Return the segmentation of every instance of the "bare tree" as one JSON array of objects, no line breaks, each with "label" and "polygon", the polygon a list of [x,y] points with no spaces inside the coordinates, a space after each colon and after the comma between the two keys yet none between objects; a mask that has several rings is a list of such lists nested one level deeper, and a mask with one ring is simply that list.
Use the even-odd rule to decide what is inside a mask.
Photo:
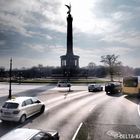
[{"label": "bare tree", "polygon": [[87,76],[94,76],[96,65],[94,62],[90,62],[87,67]]},{"label": "bare tree", "polygon": [[101,56],[101,61],[99,62],[101,62],[108,66],[109,73],[111,81],[113,81],[113,77],[116,72],[117,74],[118,69],[116,68],[119,67],[121,65],[121,61],[118,61],[118,56],[119,58],[118,54],[116,57],[113,53],[112,55],[109,55]]}]

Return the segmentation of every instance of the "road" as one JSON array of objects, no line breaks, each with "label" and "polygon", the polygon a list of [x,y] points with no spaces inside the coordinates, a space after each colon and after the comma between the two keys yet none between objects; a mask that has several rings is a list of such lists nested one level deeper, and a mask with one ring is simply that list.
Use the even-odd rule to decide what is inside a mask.
[{"label": "road", "polygon": [[[53,129],[58,131],[60,135],[60,140],[71,140],[73,137],[80,123],[83,122],[83,124],[78,134],[82,133],[83,140],[107,140],[116,139],[115,135],[122,134],[125,138],[129,134],[135,135],[140,133],[140,128],[139,103],[139,99],[134,97],[130,97],[120,94],[110,95],[112,96],[106,95],[104,91],[100,92],[87,92],[87,85],[80,86],[73,86],[70,93],[67,88],[58,88],[52,85],[47,85],[13,85],[13,96],[36,96],[41,99],[45,103],[46,107],[45,112],[40,115],[36,115],[30,118],[22,125],[13,123],[0,123],[0,136],[1,136],[13,129],[18,127],[33,128],[48,130],[49,129]],[[0,83],[0,103],[2,103],[7,96],[5,94],[9,86]],[[121,137],[116,137],[119,139]],[[139,139],[140,139],[140,135],[139,135]]]}]

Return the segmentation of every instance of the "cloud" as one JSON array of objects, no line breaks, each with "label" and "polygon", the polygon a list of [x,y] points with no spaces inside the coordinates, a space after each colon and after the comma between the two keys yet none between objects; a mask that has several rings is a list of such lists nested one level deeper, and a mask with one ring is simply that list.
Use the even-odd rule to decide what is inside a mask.
[{"label": "cloud", "polygon": [[6,41],[4,40],[0,40],[0,46],[2,46],[6,44]]},{"label": "cloud", "polygon": [[100,47],[100,49],[96,47],[97,48],[88,48],[88,49],[77,47],[74,49],[74,52],[78,52],[77,53],[80,57],[80,65],[82,66],[86,66],[89,62],[93,62],[97,64],[101,64],[100,61],[102,55],[114,54],[117,55],[122,56],[131,54],[135,51],[133,50],[135,49],[126,47],[118,46],[111,47],[107,46],[109,47]]},{"label": "cloud", "polygon": [[54,38],[52,36],[48,35],[46,35],[46,37],[48,40],[52,40]]},{"label": "cloud", "polygon": [[44,46],[35,44],[33,45],[29,44],[31,45],[27,45],[27,47],[40,53],[43,53],[45,51],[45,47]]},{"label": "cloud", "polygon": [[[2,27],[1,28],[14,31],[26,36],[33,36],[35,33],[31,30],[30,26],[34,26],[37,28],[44,28],[63,33],[66,32],[66,13],[67,9],[64,5],[70,2],[65,0],[59,1],[61,0],[54,0],[53,2],[48,0],[30,0],[30,2],[27,1],[29,0],[14,0],[11,2],[10,0],[4,1],[6,0],[1,0],[0,4],[1,6],[0,22]],[[120,25],[119,21],[125,21],[129,19],[129,20],[134,16],[133,12],[135,12],[134,10],[130,11],[127,10],[131,8],[129,4],[127,7],[123,5],[125,4],[119,2],[117,3],[113,0],[112,1],[112,6],[110,1],[97,0],[77,1],[73,0],[71,1],[72,7],[72,14],[74,18],[74,24],[73,24],[75,31],[79,33],[81,32],[89,34],[93,34],[105,36],[107,34],[114,34],[121,30],[122,25]],[[113,4],[117,4],[117,8],[111,9]],[[108,5],[108,9],[102,6],[107,5]],[[110,11],[107,10],[110,9]],[[138,7],[137,10],[138,12]]]},{"label": "cloud", "polygon": [[26,44],[25,42],[24,47],[24,49],[31,49],[31,50],[36,52],[37,53],[41,53],[53,55],[58,55],[59,56],[65,54],[66,48],[64,46],[58,45],[52,45],[44,44],[46,45],[42,44],[31,44],[33,43]]},{"label": "cloud", "polygon": [[126,32],[124,31],[120,31],[120,32],[113,34],[108,34],[104,36],[103,36],[101,40],[103,40],[107,42],[114,42],[123,43],[130,46],[139,47],[140,41],[140,33],[136,31],[130,31]]},{"label": "cloud", "polygon": [[[67,24],[66,20],[67,12],[67,7],[65,7],[65,4],[69,4],[69,0],[30,0],[30,2],[27,0],[1,0],[0,3],[0,49],[0,53],[7,56],[12,55],[23,55],[19,57],[25,57],[33,60],[28,62],[35,63],[37,55],[38,57],[38,63],[40,62],[45,63],[46,59],[53,65],[59,65],[60,59],[59,61],[60,56],[66,54],[66,40]],[[129,56],[134,62],[134,55],[131,56],[132,52],[137,57],[138,56],[140,40],[140,29],[139,24],[140,14],[139,16],[140,8],[140,2],[136,0],[129,1],[115,0],[88,0],[84,1],[76,0],[71,0],[73,21],[74,41],[74,48],[76,55],[80,56],[81,65],[85,65],[91,61],[95,61],[95,63],[99,63],[101,55],[116,53],[119,55],[122,55],[122,61],[124,58]],[[126,62],[127,64],[132,61]]]},{"label": "cloud", "polygon": [[127,44],[132,46],[137,47],[139,48],[140,40],[140,32],[135,31],[131,31],[125,34],[123,34],[123,38],[122,42],[126,43]]},{"label": "cloud", "polygon": [[23,35],[27,35],[27,32],[25,28],[23,27],[26,26],[26,22],[25,24],[21,19],[20,21],[20,17],[17,16],[4,13],[1,13],[0,16],[0,26],[1,24],[0,28],[5,29],[3,30],[8,30],[17,32],[22,34]]},{"label": "cloud", "polygon": [[[31,36],[29,28],[31,27],[29,26],[36,26],[36,27],[40,25],[40,27],[37,28],[40,28],[42,23],[43,21],[45,25],[45,22],[48,21],[52,18],[48,16],[45,16],[43,13],[46,11],[52,10],[54,10],[49,7],[54,7],[55,9],[55,6],[51,5],[53,4],[49,2],[44,0],[30,0],[30,2],[27,0],[10,0],[4,1],[6,0],[1,0],[0,3],[0,28],[11,31],[11,30],[21,34],[22,35],[27,36]],[[54,11],[52,11],[53,14]]]},{"label": "cloud", "polygon": [[[34,26],[37,28],[45,28],[63,33],[66,32],[66,12],[67,10],[65,6],[66,2],[67,1],[59,1],[61,0],[56,1],[56,0],[52,2],[47,0],[30,0],[30,2],[27,1],[29,0],[19,0],[21,1],[13,0],[13,3],[9,0],[6,1],[2,0],[0,4],[2,8],[0,11],[1,12],[0,17],[1,24],[6,28],[6,26],[8,30],[12,29],[12,30],[20,33],[23,35],[28,36],[32,36],[32,32],[30,28],[30,26]],[[115,30],[119,28],[119,25],[114,23],[113,21],[108,18],[97,17],[96,12],[97,5],[97,0],[93,1],[89,0],[85,1],[80,1],[80,5],[78,1],[71,0],[72,8],[72,14],[74,17],[74,24],[73,24],[76,31],[81,32],[95,34],[102,34],[111,33],[115,31]]]},{"label": "cloud", "polygon": [[66,48],[64,46],[58,45],[50,45],[52,46],[48,46],[48,51],[49,49],[52,54],[53,52],[53,55],[60,55],[58,56],[63,55],[66,53]]},{"label": "cloud", "polygon": [[117,11],[118,12],[114,12],[112,15],[111,13],[112,19],[113,19],[118,22],[123,22],[121,21],[126,22],[130,22],[128,21],[134,18],[132,12],[126,11]]},{"label": "cloud", "polygon": [[[56,1],[56,0],[52,2],[47,0],[31,0],[30,3],[26,0],[19,0],[21,1],[13,0],[12,2],[8,0],[6,1],[2,0],[0,3],[1,7],[2,7],[0,11],[1,12],[0,17],[1,24],[5,30],[7,26],[8,28],[6,29],[14,31],[26,36],[32,36],[32,31],[30,31],[30,26],[34,26],[38,28],[45,28],[63,33],[66,32],[66,6],[65,8],[66,1]],[[79,1],[72,1],[72,13],[74,17],[74,27],[77,31],[81,32],[92,33],[96,33],[105,32],[106,29],[111,26],[115,26],[107,19],[105,19],[97,18],[95,14],[94,13],[94,9],[96,2],[89,0],[85,1],[81,1],[79,6]]]}]

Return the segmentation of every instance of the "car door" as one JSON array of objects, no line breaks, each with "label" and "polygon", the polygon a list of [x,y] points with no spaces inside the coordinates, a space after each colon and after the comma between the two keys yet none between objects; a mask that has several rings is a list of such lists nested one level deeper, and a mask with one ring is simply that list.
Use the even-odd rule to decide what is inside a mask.
[{"label": "car door", "polygon": [[42,106],[40,101],[36,98],[32,98],[33,106],[33,110],[34,114],[35,112],[39,112]]},{"label": "car door", "polygon": [[33,103],[31,99],[27,99],[26,101],[25,99],[26,106],[25,110],[26,108],[26,113],[28,114],[26,114],[28,118],[30,116],[33,114]]}]

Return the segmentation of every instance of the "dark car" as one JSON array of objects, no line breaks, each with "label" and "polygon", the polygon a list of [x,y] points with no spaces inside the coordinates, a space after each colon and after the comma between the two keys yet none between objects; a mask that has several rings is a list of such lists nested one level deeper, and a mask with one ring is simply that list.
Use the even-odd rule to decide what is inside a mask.
[{"label": "dark car", "polygon": [[113,93],[120,93],[122,91],[122,87],[121,83],[117,82],[110,82],[106,84],[105,85],[105,91],[108,95],[109,92],[110,94]]}]

